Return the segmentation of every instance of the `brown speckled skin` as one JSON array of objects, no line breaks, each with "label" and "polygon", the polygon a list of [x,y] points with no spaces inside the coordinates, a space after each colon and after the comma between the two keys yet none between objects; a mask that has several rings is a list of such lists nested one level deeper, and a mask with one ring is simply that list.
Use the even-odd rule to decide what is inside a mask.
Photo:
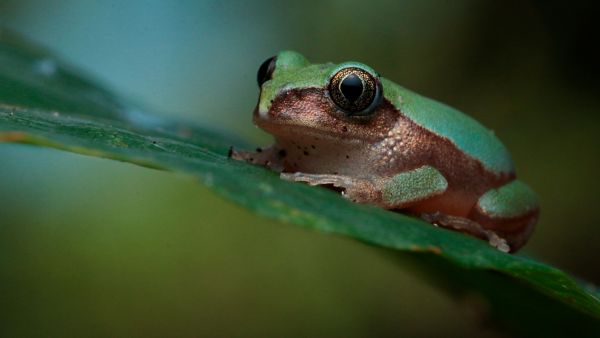
[{"label": "brown speckled skin", "polygon": [[[271,105],[267,118],[262,118],[255,110],[254,121],[261,128],[275,136],[276,142],[270,153],[236,153],[235,157],[248,160],[252,156],[252,162],[269,166],[287,173],[328,174],[354,178],[359,183],[341,187],[352,193],[348,197],[359,202],[373,204],[418,215],[437,215],[429,220],[443,226],[457,229],[485,239],[490,239],[485,233],[487,228],[507,241],[512,252],[522,246],[528,238],[537,217],[537,210],[514,219],[493,219],[477,210],[476,204],[480,196],[490,189],[499,187],[515,178],[514,172],[498,175],[486,170],[480,162],[461,151],[451,141],[417,125],[401,113],[385,98],[371,118],[347,118],[327,96],[326,90],[319,88],[306,88],[286,91],[277,96]],[[399,173],[418,168],[427,164],[439,170],[448,182],[448,189],[441,194],[417,201],[392,205],[383,200],[379,183]],[[463,218],[476,227],[471,230],[454,225],[453,218]],[[303,179],[310,183],[321,183]]]}]

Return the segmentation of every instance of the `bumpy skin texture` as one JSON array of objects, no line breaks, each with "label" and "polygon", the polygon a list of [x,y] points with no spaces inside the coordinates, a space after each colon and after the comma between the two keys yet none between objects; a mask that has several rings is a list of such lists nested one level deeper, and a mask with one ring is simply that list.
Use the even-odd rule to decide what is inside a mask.
[{"label": "bumpy skin texture", "polygon": [[[493,133],[469,117],[452,108],[414,93],[378,75],[368,66],[354,62],[312,65],[298,53],[286,51],[278,54],[275,69],[270,79],[262,84],[260,98],[254,113],[254,123],[273,135],[276,141],[272,147],[254,152],[232,151],[234,158],[266,166],[281,172],[282,178],[336,188],[352,201],[371,204],[416,215],[432,223],[467,233],[489,241],[494,246],[503,251],[515,251],[527,241],[537,220],[539,209],[536,196],[525,184],[515,179],[514,166],[507,150]],[[361,67],[378,78],[383,90],[383,100],[368,117],[349,116],[334,103],[328,91],[329,80],[337,71],[346,67]]]}]

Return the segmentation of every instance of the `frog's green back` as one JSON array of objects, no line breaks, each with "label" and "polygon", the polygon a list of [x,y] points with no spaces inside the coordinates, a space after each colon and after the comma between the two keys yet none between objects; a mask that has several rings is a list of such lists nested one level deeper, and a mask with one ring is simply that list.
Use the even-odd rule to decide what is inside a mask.
[{"label": "frog's green back", "polygon": [[402,113],[419,125],[453,142],[460,150],[477,159],[488,169],[496,173],[514,173],[514,165],[508,151],[495,134],[470,117],[451,107],[413,92],[398,85],[382,77],[382,83],[384,90],[384,96],[400,109]]}]

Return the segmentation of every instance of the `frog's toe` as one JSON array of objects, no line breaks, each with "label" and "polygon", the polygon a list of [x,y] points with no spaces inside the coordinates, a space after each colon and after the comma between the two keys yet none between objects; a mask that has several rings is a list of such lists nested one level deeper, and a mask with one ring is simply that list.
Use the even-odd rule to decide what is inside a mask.
[{"label": "frog's toe", "polygon": [[275,171],[281,172],[283,169],[283,159],[284,157],[282,151],[278,148],[273,147],[265,148],[256,148],[255,152],[238,150],[231,146],[228,153],[228,157],[235,160],[244,161],[249,163],[258,165],[263,166]]},{"label": "frog's toe", "polygon": [[352,178],[347,176],[327,174],[313,174],[298,172],[293,173],[281,173],[280,176],[284,180],[300,182],[304,182],[314,186],[321,185],[329,185],[337,188],[341,188],[346,189],[353,186],[357,184],[356,180]]},{"label": "frog's toe", "polygon": [[479,198],[478,202],[471,212],[469,218],[477,222],[506,240],[512,251],[516,251],[526,243],[532,232],[539,214],[539,204],[536,194],[524,183],[518,180],[514,180],[498,188],[489,190]]},{"label": "frog's toe", "polygon": [[229,147],[228,154],[227,154],[229,158],[236,160],[245,161],[250,162],[250,157],[251,159],[254,153],[246,151],[243,151],[236,149],[232,146]]}]

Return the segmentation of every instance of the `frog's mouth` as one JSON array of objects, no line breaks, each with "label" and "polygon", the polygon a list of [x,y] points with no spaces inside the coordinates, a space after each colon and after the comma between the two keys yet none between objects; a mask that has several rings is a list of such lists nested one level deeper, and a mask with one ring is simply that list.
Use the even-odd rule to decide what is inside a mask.
[{"label": "frog's mouth", "polygon": [[255,118],[254,123],[260,128],[276,137],[290,139],[300,137],[312,137],[322,139],[329,139],[333,140],[338,138],[339,132],[331,128],[326,128],[310,124],[305,124],[296,120],[290,119],[273,119]]},{"label": "frog's mouth", "polygon": [[338,120],[327,118],[317,118],[326,114],[316,114],[311,112],[297,113],[299,112],[276,111],[269,110],[266,114],[258,114],[258,106],[255,110],[253,120],[255,125],[278,138],[288,139],[311,138],[319,140],[335,142],[346,141],[349,143],[358,143],[368,141],[375,141],[379,138],[374,136],[372,133],[363,133],[357,132],[356,127],[351,124],[343,123]]},{"label": "frog's mouth", "polygon": [[307,88],[300,90],[289,90],[277,96],[264,111],[260,110],[261,106],[260,101],[253,111],[253,121],[260,128],[277,137],[283,138],[302,137],[307,136],[339,142],[346,141],[350,143],[363,142],[377,142],[383,140],[398,120],[398,112],[387,102],[383,102],[381,111],[368,119],[360,118],[350,118],[343,115],[329,99],[324,89],[320,88]]}]

